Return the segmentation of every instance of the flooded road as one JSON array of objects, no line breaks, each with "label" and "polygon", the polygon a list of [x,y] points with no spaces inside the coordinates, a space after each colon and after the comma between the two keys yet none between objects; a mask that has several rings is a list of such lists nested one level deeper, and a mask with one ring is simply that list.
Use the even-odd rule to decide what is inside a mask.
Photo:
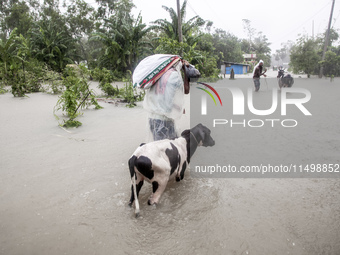
[{"label": "flooded road", "polygon": [[[144,184],[139,197],[141,215],[136,220],[133,208],[127,207],[131,189],[127,161],[137,146],[144,141],[146,132],[146,114],[141,107],[131,109],[105,104],[102,110],[87,110],[80,119],[84,126],[77,129],[64,130],[58,127],[52,112],[58,97],[39,93],[24,99],[13,98],[10,94],[0,95],[1,134],[0,189],[0,254],[172,254],[296,254],[300,255],[323,254],[340,255],[340,179],[239,179],[217,178],[213,179],[193,177],[189,168],[183,181],[169,183],[158,206],[148,206],[147,201],[152,189],[149,183]],[[186,129],[189,125],[189,108],[180,125]],[[285,137],[275,137],[279,145],[286,143]],[[205,153],[206,148],[198,148],[196,158]],[[338,115],[338,107],[331,110],[331,116]],[[339,150],[339,143],[335,143],[333,152]],[[339,142],[339,135],[332,140]]]}]

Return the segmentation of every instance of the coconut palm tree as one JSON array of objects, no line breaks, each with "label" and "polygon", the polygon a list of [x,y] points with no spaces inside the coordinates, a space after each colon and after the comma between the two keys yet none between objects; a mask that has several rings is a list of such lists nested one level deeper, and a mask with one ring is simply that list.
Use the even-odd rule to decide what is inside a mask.
[{"label": "coconut palm tree", "polygon": [[[182,5],[180,10],[182,22],[182,29],[183,41],[186,42],[191,46],[198,41],[199,36],[195,36],[193,32],[197,32],[198,28],[204,25],[205,21],[197,15],[186,22],[184,22],[185,17],[186,13],[187,0],[185,0]],[[179,41],[178,28],[178,16],[176,11],[172,8],[167,7],[162,5],[162,8],[166,10],[170,14],[171,21],[167,21],[166,19],[159,19],[151,23],[155,24],[151,28],[158,30],[162,33],[167,37],[171,39]]]}]

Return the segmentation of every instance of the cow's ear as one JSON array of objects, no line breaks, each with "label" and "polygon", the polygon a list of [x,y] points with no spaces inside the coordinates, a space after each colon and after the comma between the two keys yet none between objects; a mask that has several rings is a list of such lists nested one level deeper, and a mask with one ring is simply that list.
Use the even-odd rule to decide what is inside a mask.
[{"label": "cow's ear", "polygon": [[186,130],[184,130],[181,134],[181,136],[185,136],[190,135],[190,130],[188,129]]},{"label": "cow's ear", "polygon": [[202,142],[205,138],[205,133],[203,129],[199,129],[199,134],[201,138],[201,140]]}]

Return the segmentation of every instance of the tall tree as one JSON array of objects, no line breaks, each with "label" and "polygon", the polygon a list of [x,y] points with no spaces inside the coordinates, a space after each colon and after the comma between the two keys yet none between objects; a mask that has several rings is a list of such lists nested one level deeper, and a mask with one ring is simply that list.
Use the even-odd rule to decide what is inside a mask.
[{"label": "tall tree", "polygon": [[103,26],[102,32],[98,32],[93,34],[90,40],[93,41],[100,41],[103,45],[96,50],[101,52],[99,62],[99,66],[107,68],[111,70],[117,70],[122,73],[124,73],[128,70],[132,70],[134,66],[139,59],[139,57],[142,53],[143,48],[147,43],[144,39],[149,29],[147,29],[145,24],[142,23],[142,17],[139,15],[135,21],[131,15],[131,11],[132,5],[130,1],[124,0],[117,3],[117,8],[114,15],[109,18],[104,20],[105,22]]},{"label": "tall tree", "polygon": [[256,30],[251,26],[251,21],[247,19],[242,19],[243,24],[243,28],[246,33],[248,37],[248,44],[243,44],[249,47],[248,48],[243,50],[247,53],[252,53],[254,49],[253,48],[253,38],[255,34]]},{"label": "tall tree", "polygon": [[26,1],[14,0],[2,0],[0,4],[0,38],[4,39],[8,37],[11,32],[17,27],[17,34],[21,34],[26,36],[27,32],[30,28],[32,24],[33,20],[30,9],[29,3]]},{"label": "tall tree", "polygon": [[71,1],[67,8],[67,12],[65,14],[65,21],[67,25],[70,35],[77,41],[76,48],[77,56],[75,60],[78,64],[80,61],[84,61],[87,63],[91,62],[91,56],[90,52],[91,47],[96,47],[96,45],[88,41],[89,36],[93,33],[96,23],[96,10],[83,0],[71,0]]},{"label": "tall tree", "polygon": [[66,21],[69,27],[69,30],[73,38],[80,38],[85,37],[93,32],[95,23],[95,9],[83,0],[71,0],[71,1],[67,8],[67,12],[65,14]]},{"label": "tall tree", "polygon": [[259,32],[257,37],[255,37],[252,46],[257,56],[257,59],[261,59],[264,61],[264,65],[266,66],[270,66],[270,52],[271,54],[270,44],[268,41],[267,37],[261,32]]},{"label": "tall tree", "polygon": [[[330,50],[325,53],[324,70],[324,74],[330,76],[339,76],[340,74],[340,55]],[[340,46],[337,47],[340,49]]]},{"label": "tall tree", "polygon": [[59,72],[63,70],[67,64],[74,62],[75,56],[75,50],[74,39],[64,30],[60,30],[60,28],[57,24],[50,20],[46,20],[46,21],[40,24],[40,26],[32,30],[31,35],[31,39],[33,54],[37,59],[46,63],[54,70]]},{"label": "tall tree", "polygon": [[240,41],[236,36],[221,29],[216,29],[214,34],[213,32],[213,39],[214,47],[216,48],[215,52],[215,56],[219,56],[218,64],[219,66],[221,65],[223,61],[236,62],[243,62],[243,58],[242,53]]},{"label": "tall tree", "polygon": [[97,18],[103,19],[107,19],[112,15],[113,15],[115,11],[117,8],[117,2],[119,2],[119,0],[96,0],[96,2],[99,6],[97,12]]},{"label": "tall tree", "polygon": [[293,68],[293,72],[296,73],[303,71],[308,75],[308,78],[311,74],[315,74],[319,68],[319,62],[321,59],[320,53],[321,51],[320,42],[317,40],[311,39],[306,36],[303,36],[298,39],[296,44],[292,48],[290,57],[291,61],[290,63]]},{"label": "tall tree", "polygon": [[[192,18],[186,22],[184,21],[186,14],[187,0],[185,0],[182,5],[180,10],[182,22],[182,28],[183,42],[188,42],[191,46],[198,41],[198,33],[194,34],[194,32],[198,32],[198,29],[205,24],[204,20],[198,16]],[[153,28],[161,32],[163,36],[165,36],[171,39],[179,41],[178,32],[178,18],[177,11],[172,8],[165,6],[161,7],[166,10],[170,16],[170,22],[165,19],[159,19],[153,22],[152,30]]]},{"label": "tall tree", "polygon": [[277,50],[276,51],[274,55],[275,60],[277,61],[277,65],[282,65],[285,61],[285,63],[289,63],[290,61],[290,55],[291,49],[293,45],[293,42],[291,41],[287,41],[286,43],[282,43],[281,45],[281,49]]},{"label": "tall tree", "polygon": [[14,61],[16,54],[15,55],[16,45],[16,41],[15,41],[17,36],[15,28],[10,34],[8,39],[0,39],[0,65],[4,66],[2,67],[4,74],[4,78],[5,82],[7,81],[9,73],[11,63]]}]

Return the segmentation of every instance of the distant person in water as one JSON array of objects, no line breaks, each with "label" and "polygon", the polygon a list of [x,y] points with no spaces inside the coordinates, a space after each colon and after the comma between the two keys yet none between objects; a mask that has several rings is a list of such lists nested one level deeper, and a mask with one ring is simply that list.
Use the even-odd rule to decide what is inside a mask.
[{"label": "distant person in water", "polygon": [[264,64],[263,60],[260,60],[258,64],[254,67],[253,75],[253,79],[255,87],[255,90],[256,92],[259,91],[260,87],[260,76],[262,76],[262,74],[265,78],[266,77],[265,72],[268,70],[266,69],[265,68],[264,72],[262,72],[263,68],[263,62]]}]

